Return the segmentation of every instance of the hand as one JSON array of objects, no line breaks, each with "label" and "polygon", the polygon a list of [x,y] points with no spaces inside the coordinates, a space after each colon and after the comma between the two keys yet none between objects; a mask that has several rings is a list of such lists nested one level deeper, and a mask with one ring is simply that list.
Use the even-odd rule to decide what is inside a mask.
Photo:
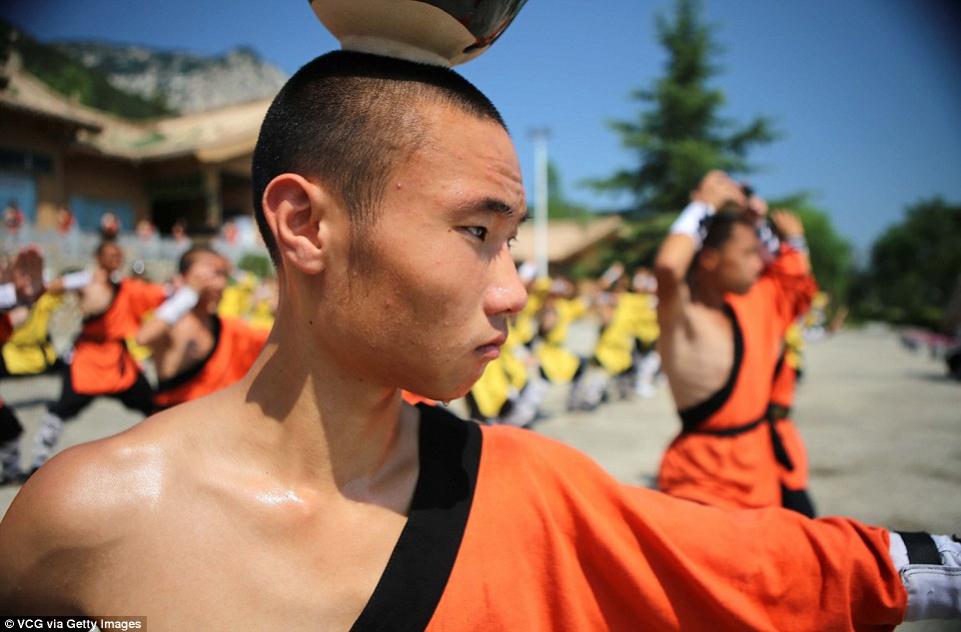
[{"label": "hand", "polygon": [[725,207],[734,206],[744,210],[748,202],[740,185],[724,172],[719,170],[712,170],[706,174],[699,184],[697,189],[692,194],[692,199],[710,204],[717,212]]},{"label": "hand", "polygon": [[7,312],[7,315],[13,328],[17,328],[25,322],[30,314],[30,308],[21,305],[13,308]]},{"label": "hand", "polygon": [[31,303],[36,300],[43,291],[43,258],[39,250],[34,247],[29,247],[20,251],[17,255],[12,266],[11,275],[19,300],[25,303]]},{"label": "hand", "polygon": [[746,212],[756,220],[759,220],[767,216],[768,211],[768,204],[764,199],[756,195],[752,195],[747,199],[746,208]]},{"label": "hand", "polygon": [[784,239],[790,239],[794,237],[803,237],[804,233],[803,225],[800,219],[794,214],[784,209],[777,209],[772,213],[771,218],[773,222]]}]

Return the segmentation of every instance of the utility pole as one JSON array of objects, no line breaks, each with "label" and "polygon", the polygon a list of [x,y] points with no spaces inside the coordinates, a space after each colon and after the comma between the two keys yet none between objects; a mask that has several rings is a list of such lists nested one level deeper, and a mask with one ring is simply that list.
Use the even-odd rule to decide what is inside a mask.
[{"label": "utility pole", "polygon": [[549,127],[531,129],[530,136],[534,143],[535,163],[535,198],[534,221],[534,251],[535,263],[538,277],[548,277],[548,250],[549,246],[548,229],[548,142],[550,135]]}]

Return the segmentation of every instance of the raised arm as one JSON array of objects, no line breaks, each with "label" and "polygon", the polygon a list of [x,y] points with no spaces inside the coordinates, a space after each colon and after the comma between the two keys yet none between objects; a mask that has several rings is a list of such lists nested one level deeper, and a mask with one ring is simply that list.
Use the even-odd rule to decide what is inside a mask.
[{"label": "raised arm", "polygon": [[703,178],[698,187],[692,194],[692,201],[683,211],[671,227],[669,235],[662,244],[655,260],[654,273],[658,282],[658,314],[667,325],[676,321],[673,317],[683,312],[683,308],[690,300],[690,293],[686,281],[687,273],[702,242],[701,226],[704,220],[718,210],[733,206],[743,208],[746,202],[744,194],[739,185],[722,171],[711,171]]},{"label": "raised arm", "polygon": [[146,346],[156,351],[158,346],[163,346],[172,327],[196,306],[205,289],[216,283],[216,271],[209,265],[201,260],[192,264],[187,272],[181,277],[177,279],[178,289],[155,310],[154,318],[142,325],[136,337],[136,342],[141,345]]}]

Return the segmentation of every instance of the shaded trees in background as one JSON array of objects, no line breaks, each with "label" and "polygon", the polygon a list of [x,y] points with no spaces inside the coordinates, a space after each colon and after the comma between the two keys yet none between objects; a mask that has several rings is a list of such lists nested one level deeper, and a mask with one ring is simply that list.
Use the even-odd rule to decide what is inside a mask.
[{"label": "shaded trees in background", "polygon": [[894,323],[918,325],[935,329],[943,328],[949,301],[961,275],[961,205],[948,203],[939,197],[921,201],[908,208],[905,220],[887,229],[873,244],[867,269],[859,274],[851,293],[852,304],[856,317],[878,319]]},{"label": "shaded trees in background", "polygon": [[616,236],[605,244],[593,257],[579,261],[571,271],[571,275],[575,278],[589,277],[598,278],[612,263],[621,262],[629,272],[641,266],[651,267],[658,249],[668,233],[674,216],[661,214],[642,219],[626,222],[620,229]]},{"label": "shaded trees in background", "polygon": [[655,81],[651,88],[634,90],[631,97],[645,106],[636,120],[610,122],[611,126],[621,138],[623,146],[637,157],[637,166],[619,171],[607,179],[589,181],[587,185],[599,192],[628,193],[633,201],[631,210],[646,213],[677,212],[687,204],[689,193],[707,170],[717,168],[731,172],[748,173],[747,153],[753,146],[770,142],[777,136],[768,118],[758,117],[743,127],[721,116],[718,111],[725,101],[722,91],[707,87],[708,81],[720,71],[711,58],[721,51],[713,38],[714,26],[705,23],[701,16],[701,4],[696,0],[677,0],[672,20],[660,14],[657,19],[657,37],[668,53],[665,75]]},{"label": "shaded trees in background", "polygon": [[[548,161],[548,216],[549,220],[560,219],[568,219],[587,220],[592,212],[587,207],[578,204],[568,199],[563,189],[561,175],[556,163]],[[533,217],[533,208],[529,208],[529,212]]]}]

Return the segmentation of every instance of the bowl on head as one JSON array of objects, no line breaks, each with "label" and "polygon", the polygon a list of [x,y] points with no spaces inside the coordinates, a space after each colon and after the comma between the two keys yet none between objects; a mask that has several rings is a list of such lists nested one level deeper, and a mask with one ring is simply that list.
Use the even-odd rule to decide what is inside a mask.
[{"label": "bowl on head", "polygon": [[317,17],[340,42],[344,49],[402,58],[418,62],[449,66],[463,63],[483,53],[503,33],[527,0],[311,0],[310,4]]}]

